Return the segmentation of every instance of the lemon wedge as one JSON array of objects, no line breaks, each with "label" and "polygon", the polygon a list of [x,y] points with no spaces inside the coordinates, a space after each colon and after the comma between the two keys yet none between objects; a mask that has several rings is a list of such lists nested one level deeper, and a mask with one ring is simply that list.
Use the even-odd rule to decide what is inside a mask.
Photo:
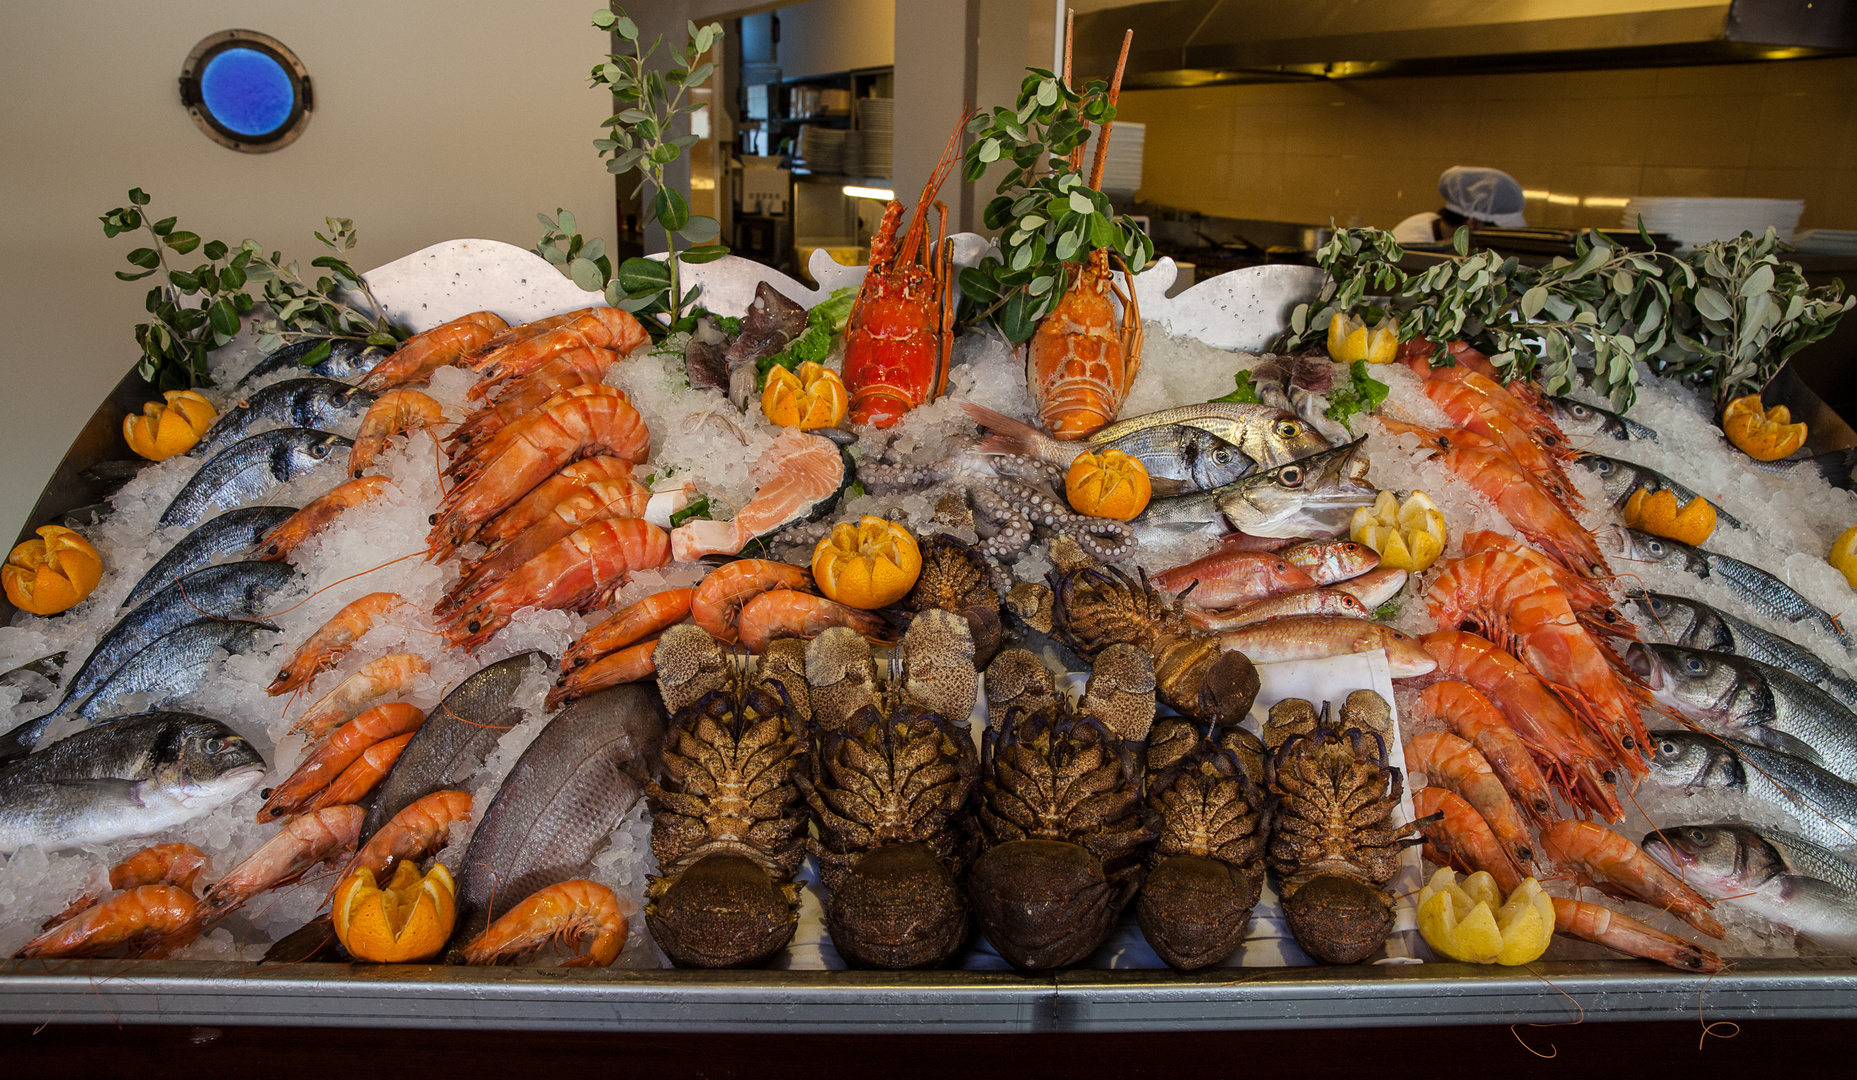
[{"label": "lemon wedge", "polygon": [[1555,922],[1553,903],[1533,877],[1525,879],[1504,903],[1492,876],[1480,871],[1458,882],[1456,872],[1448,868],[1438,870],[1419,895],[1418,918],[1421,935],[1441,955],[1464,962],[1513,966],[1539,959],[1550,943]]}]

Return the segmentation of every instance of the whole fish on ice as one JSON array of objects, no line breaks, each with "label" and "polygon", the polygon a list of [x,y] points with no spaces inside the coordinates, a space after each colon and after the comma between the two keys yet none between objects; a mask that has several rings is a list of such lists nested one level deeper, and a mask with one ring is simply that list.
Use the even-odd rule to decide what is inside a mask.
[{"label": "whole fish on ice", "polygon": [[1735,594],[1763,616],[1791,622],[1810,621],[1850,649],[1852,643],[1834,616],[1815,605],[1780,579],[1760,568],[1733,558],[1633,529],[1615,530],[1625,558],[1668,565],[1682,569],[1700,578],[1713,578],[1722,582]]},{"label": "whole fish on ice", "polygon": [[163,526],[194,524],[215,511],[229,509],[258,500],[282,484],[333,459],[345,457],[341,452],[353,447],[352,439],[308,428],[288,427],[262,433],[239,441],[206,462],[183,487],[159,519]]},{"label": "whole fish on ice", "polygon": [[[1624,460],[1582,452],[1573,463],[1600,477],[1602,485],[1615,506],[1622,509],[1636,490],[1643,489],[1648,491],[1669,490],[1684,504],[1700,497],[1694,490],[1653,469]],[[1737,529],[1746,527],[1740,520],[1711,501],[1719,521]]]},{"label": "whole fish on ice", "polygon": [[1739,654],[1790,672],[1823,689],[1847,706],[1857,710],[1857,682],[1840,674],[1816,654],[1795,643],[1698,601],[1661,593],[1627,590],[1625,596],[1634,602],[1644,616],[1638,627],[1641,637],[1696,649]]},{"label": "whole fish on ice", "polygon": [[1778,830],[1735,824],[1712,824],[1661,829],[1646,836],[1640,847],[1707,898],[1761,915],[1777,925],[1793,930],[1820,948],[1842,954],[1857,952],[1857,866],[1809,841]]},{"label": "whole fish on ice", "polygon": [[1180,531],[1204,531],[1215,535],[1235,530],[1257,537],[1332,537],[1346,531],[1354,510],[1371,503],[1377,491],[1365,481],[1366,461],[1360,453],[1364,439],[1285,464],[1255,472],[1227,485],[1207,491],[1154,499],[1133,525]]},{"label": "whole fish on ice", "polygon": [[1623,415],[1565,397],[1550,397],[1546,399],[1553,418],[1565,432],[1591,435],[1602,434],[1619,441],[1635,439],[1658,441],[1658,433],[1652,429]]},{"label": "whole fish on ice", "polygon": [[310,338],[280,348],[264,357],[235,383],[235,389],[278,372],[295,371],[300,375],[312,375],[340,380],[351,380],[370,372],[394,350],[369,344],[360,339],[347,338],[335,339],[327,356],[312,365],[304,366],[301,361],[327,339]]},{"label": "whole fish on ice", "polygon": [[1786,814],[1797,820],[1802,837],[1832,849],[1857,848],[1857,787],[1813,764],[1757,744],[1728,740],[1706,733],[1680,730],[1650,733],[1652,755],[1646,783],[1673,793],[1702,795],[1711,801],[1731,800],[1741,820],[1771,819],[1776,814]]},{"label": "whole fish on ice", "polygon": [[217,559],[251,552],[265,536],[292,516],[298,508],[286,506],[258,506],[232,510],[208,520],[177,543],[150,568],[130,591],[121,606],[122,611],[132,609],[161,589],[192,572],[211,564]]},{"label": "whole fish on ice", "polygon": [[1103,453],[1112,449],[1141,461],[1149,476],[1153,493],[1163,495],[1205,490],[1224,485],[1257,469],[1257,462],[1241,448],[1201,428],[1180,424],[1160,424],[1137,427],[1113,440],[1058,440],[1026,424],[970,402],[961,405],[972,420],[994,433],[976,447],[981,454],[1024,454],[1067,469],[1083,452]]},{"label": "whole fish on ice", "polygon": [[336,380],[315,377],[280,381],[234,401],[188,453],[192,457],[207,458],[245,438],[261,425],[292,426],[325,430],[346,420],[359,420],[376,398],[374,394]]},{"label": "whole fish on ice", "polygon": [[260,631],[279,632],[277,625],[253,620],[209,620],[180,627],[156,639],[121,666],[76,711],[76,715],[93,720],[119,713],[126,698],[142,697],[141,707],[157,707],[194,691],[215,671],[226,655],[251,651]]}]

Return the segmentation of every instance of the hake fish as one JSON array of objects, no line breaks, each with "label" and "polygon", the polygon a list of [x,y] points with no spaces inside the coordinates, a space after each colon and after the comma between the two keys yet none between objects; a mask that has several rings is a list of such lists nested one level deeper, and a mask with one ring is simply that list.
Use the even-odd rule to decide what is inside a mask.
[{"label": "hake fish", "polygon": [[116,671],[158,638],[180,627],[214,619],[246,619],[263,615],[269,599],[295,579],[295,570],[285,563],[241,562],[212,566],[189,574],[163,589],[105,633],[66,684],[64,697],[53,710],[0,735],[0,763],[29,753],[53,720],[83,703]]},{"label": "hake fish", "polygon": [[[1573,463],[1597,475],[1614,506],[1622,509],[1636,490],[1642,488],[1653,492],[1668,489],[1682,502],[1686,503],[1700,497],[1696,491],[1653,469],[1627,461],[1596,454],[1582,453]],[[1745,524],[1711,500],[1719,521],[1737,529],[1745,529]]]},{"label": "hake fish", "polygon": [[185,713],[158,712],[117,719],[62,739],[43,752],[0,768],[0,855],[32,844],[48,850],[69,849],[158,833],[208,813],[257,787],[265,776],[266,762],[251,744],[220,721]]},{"label": "hake fish", "polygon": [[283,347],[265,356],[235,384],[235,389],[276,372],[293,370],[302,375],[312,375],[341,380],[353,379],[370,372],[394,350],[380,346],[368,345],[362,339],[348,338],[334,339],[328,356],[312,365],[303,366],[301,360],[327,339],[310,338]]},{"label": "hake fish", "polygon": [[375,394],[336,380],[315,377],[280,381],[235,401],[188,452],[188,456],[207,458],[249,436],[254,428],[263,424],[323,429],[349,419],[358,420],[376,398]]},{"label": "hake fish", "polygon": [[1857,787],[1809,762],[1755,744],[1723,739],[1707,733],[1682,730],[1650,732],[1652,754],[1647,783],[1664,790],[1734,800],[1740,820],[1762,820],[1784,813],[1799,821],[1800,834],[1813,842],[1835,850],[1857,847]]},{"label": "hake fish", "polygon": [[1803,838],[1774,829],[1738,824],[1711,824],[1665,828],[1647,835],[1640,847],[1707,898],[1764,916],[1775,924],[1792,930],[1818,947],[1841,954],[1857,953],[1857,865]]},{"label": "hake fish", "polygon": [[540,652],[528,652],[488,665],[462,681],[431,712],[399,756],[377,794],[360,833],[364,842],[409,804],[429,794],[464,783],[482,764],[501,736],[523,719],[523,711],[511,700],[534,666],[548,663]]},{"label": "hake fish", "polygon": [[1616,531],[1622,545],[1624,558],[1675,566],[1699,578],[1713,578],[1722,582],[1734,593],[1762,615],[1790,622],[1811,622],[1850,649],[1852,642],[1834,616],[1815,605],[1780,579],[1760,568],[1733,558],[1633,529],[1625,528]]},{"label": "hake fish", "polygon": [[1651,639],[1702,650],[1728,652],[1754,659],[1794,674],[1823,689],[1847,706],[1857,710],[1857,682],[1840,674],[1816,654],[1795,643],[1696,600],[1661,593],[1627,590],[1626,597],[1634,602],[1644,616],[1639,625],[1640,633]]},{"label": "hake fish", "polygon": [[1365,480],[1366,462],[1359,454],[1365,438],[1285,464],[1256,472],[1226,485],[1203,492],[1154,499],[1133,525],[1178,530],[1204,530],[1215,534],[1238,530],[1256,537],[1326,537],[1345,533],[1354,510],[1370,504],[1377,493]]},{"label": "hake fish", "polygon": [[1161,424],[1135,428],[1113,440],[1059,441],[1026,424],[967,401],[962,406],[972,420],[995,434],[978,445],[982,454],[1024,454],[1068,469],[1075,458],[1087,451],[1099,453],[1114,449],[1141,461],[1149,476],[1154,495],[1165,495],[1206,490],[1227,484],[1257,469],[1257,462],[1239,447],[1203,429],[1181,424]]},{"label": "hake fish", "polygon": [[1655,430],[1619,414],[1566,397],[1548,397],[1547,402],[1554,419],[1564,431],[1582,434],[1602,434],[1619,441],[1634,439],[1657,441],[1659,436]]},{"label": "hake fish", "polygon": [[230,509],[260,498],[280,485],[337,457],[354,445],[352,439],[303,427],[286,427],[242,439],[206,462],[188,481],[159,519],[163,526],[192,525],[214,511]]},{"label": "hake fish", "polygon": [[285,506],[260,506],[232,510],[210,519],[180,541],[157,561],[131,590],[121,605],[122,610],[132,609],[174,581],[223,557],[248,553],[268,534],[295,513],[297,508]]},{"label": "hake fish", "polygon": [[660,698],[651,682],[620,685],[577,701],[551,719],[518,759],[475,828],[461,871],[457,941],[468,941],[486,925],[492,901],[503,909],[544,887],[577,877],[642,795],[641,778],[654,772],[667,723]]},{"label": "hake fish", "polygon": [[1857,715],[1819,688],[1783,670],[1743,657],[1664,644],[1635,642],[1626,651],[1626,662],[1650,687],[1654,698],[1705,730],[1727,738],[1751,741],[1822,767],[1847,782],[1857,783]]},{"label": "hake fish", "polygon": [[210,620],[183,626],[156,639],[119,668],[76,710],[76,715],[93,720],[114,714],[128,697],[145,696],[144,707],[157,706],[197,690],[225,655],[250,651],[260,631],[279,632],[279,627],[265,622],[242,620]]}]

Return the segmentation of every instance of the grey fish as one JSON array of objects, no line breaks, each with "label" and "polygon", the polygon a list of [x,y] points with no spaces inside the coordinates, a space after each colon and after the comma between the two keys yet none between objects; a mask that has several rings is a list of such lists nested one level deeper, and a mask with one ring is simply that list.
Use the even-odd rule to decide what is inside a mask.
[{"label": "grey fish", "polygon": [[308,428],[286,427],[252,436],[233,444],[205,463],[185,485],[159,519],[162,526],[191,525],[216,510],[230,509],[255,500],[295,477],[339,456],[354,445],[352,439]]},{"label": "grey fish", "polygon": [[578,701],[552,718],[517,761],[478,823],[462,866],[456,941],[468,941],[488,924],[493,901],[504,909],[544,887],[576,877],[642,795],[642,778],[654,772],[666,725],[662,702],[651,682],[620,685]]},{"label": "grey fish", "polygon": [[1662,789],[1729,798],[1744,806],[1738,815],[1743,819],[1783,812],[1797,818],[1804,838],[1833,849],[1857,847],[1857,787],[1810,763],[1756,744],[1727,740],[1695,731],[1662,731],[1649,733],[1652,753],[1647,782]]},{"label": "grey fish", "polygon": [[1154,495],[1171,495],[1212,489],[1241,478],[1257,469],[1257,462],[1238,447],[1201,428],[1180,424],[1164,424],[1133,428],[1116,439],[1103,442],[1057,440],[1031,426],[970,402],[961,405],[973,421],[995,433],[976,447],[983,454],[1025,454],[1067,469],[1084,451],[1101,453],[1112,448],[1141,461],[1147,470]]},{"label": "grey fish", "polygon": [[300,361],[326,339],[310,338],[282,347],[263,358],[235,384],[235,388],[280,371],[292,370],[302,375],[313,375],[342,380],[352,379],[370,372],[394,350],[369,344],[360,339],[350,338],[334,339],[329,356],[305,368]]},{"label": "grey fish", "polygon": [[[1697,492],[1650,468],[1630,462],[1597,454],[1581,453],[1573,463],[1599,476],[1615,507],[1623,508],[1635,491],[1641,488],[1654,492],[1668,488],[1683,504],[1700,497]],[[1718,520],[1737,529],[1746,529],[1745,524],[1711,500]]]},{"label": "grey fish", "polygon": [[0,687],[11,687],[20,689],[19,702],[23,704],[45,700],[56,690],[58,679],[67,654],[60,652],[30,661],[0,675]]},{"label": "grey fish", "polygon": [[1239,448],[1262,468],[1271,468],[1333,448],[1331,443],[1292,412],[1255,403],[1214,402],[1172,408],[1118,421],[1094,432],[1089,440],[1092,447],[1106,446],[1141,428],[1170,424],[1179,424],[1204,430]]},{"label": "grey fish", "polygon": [[757,287],[754,299],[743,316],[741,332],[725,353],[728,375],[728,397],[739,408],[747,408],[755,397],[758,378],[757,361],[781,352],[808,327],[807,309],[779,292],[763,280]]},{"label": "grey fish", "polygon": [[1700,578],[1713,578],[1722,582],[1741,599],[1764,616],[1791,622],[1811,622],[1850,649],[1852,642],[1832,615],[1819,608],[1774,575],[1745,562],[1633,529],[1619,529],[1625,558],[1676,566]]},{"label": "grey fish", "polygon": [[180,541],[157,561],[144,575],[123,601],[122,609],[130,609],[181,577],[210,564],[217,558],[250,552],[273,529],[295,513],[296,508],[284,506],[261,506],[231,510],[209,520]]},{"label": "grey fish", "polygon": [[1547,402],[1554,419],[1563,430],[1583,434],[1602,434],[1619,441],[1627,441],[1633,438],[1658,442],[1658,433],[1649,427],[1614,412],[1565,397],[1548,397]]},{"label": "grey fish", "polygon": [[433,709],[398,758],[379,790],[361,831],[363,843],[403,809],[428,794],[461,784],[480,767],[500,737],[523,718],[523,711],[510,701],[534,664],[546,664],[546,658],[539,652],[528,652],[488,665],[464,680]]},{"label": "grey fish", "polygon": [[713,315],[705,315],[698,319],[684,350],[687,377],[691,388],[728,390],[729,376],[726,354],[729,344],[728,338],[718,320]]},{"label": "grey fish", "polygon": [[231,405],[188,453],[192,457],[208,457],[249,436],[253,428],[262,424],[286,425],[323,430],[344,420],[360,418],[378,395],[326,377],[283,380],[265,387]]},{"label": "grey fish", "polygon": [[1258,471],[1222,487],[1198,493],[1153,499],[1134,525],[1175,529],[1200,529],[1220,533],[1236,529],[1258,537],[1316,537],[1336,535],[1346,529],[1354,509],[1371,503],[1376,491],[1363,480],[1367,462],[1358,456],[1365,439],[1272,468]]},{"label": "grey fish", "polygon": [[1786,670],[1823,689],[1847,706],[1857,710],[1857,682],[1842,676],[1816,654],[1802,646],[1696,600],[1659,593],[1627,590],[1626,597],[1635,603],[1644,616],[1639,627],[1640,631],[1666,643],[1704,650],[1735,653]]},{"label": "grey fish", "polygon": [[55,709],[0,735],[0,763],[26,754],[34,747],[52,720],[86,701],[119,668],[156,639],[180,627],[215,618],[240,619],[260,616],[270,598],[294,579],[295,570],[282,562],[235,562],[195,571],[161,590],[104,634],[66,685],[65,694]]},{"label": "grey fish", "polygon": [[213,811],[258,786],[265,776],[266,762],[252,745],[222,722],[191,714],[160,712],[116,719],[60,740],[43,752],[0,768],[0,852],[9,854],[28,844],[59,851],[158,833]]},{"label": "grey fish", "polygon": [[1857,490],[1857,447],[1852,447],[1800,459],[1786,459],[1770,462],[1753,462],[1755,467],[1764,471],[1784,474],[1799,469],[1815,472],[1829,485],[1845,490]]},{"label": "grey fish", "polygon": [[1646,681],[1655,699],[1706,730],[1728,738],[1752,741],[1825,768],[1845,781],[1857,782],[1857,715],[1819,688],[1787,672],[1745,657],[1663,644],[1635,642],[1626,651],[1626,663]]},{"label": "grey fish", "polygon": [[1857,866],[1805,839],[1777,830],[1737,824],[1714,824],[1662,829],[1647,835],[1640,847],[1707,898],[1761,915],[1773,923],[1792,930],[1823,949],[1843,954],[1857,952]]},{"label": "grey fish", "polygon": [[186,625],[161,636],[127,661],[75,711],[78,716],[93,720],[112,715],[126,698],[135,695],[150,695],[147,705],[157,706],[197,690],[226,654],[249,652],[259,631],[279,632],[279,627],[265,622],[241,620],[212,620]]}]

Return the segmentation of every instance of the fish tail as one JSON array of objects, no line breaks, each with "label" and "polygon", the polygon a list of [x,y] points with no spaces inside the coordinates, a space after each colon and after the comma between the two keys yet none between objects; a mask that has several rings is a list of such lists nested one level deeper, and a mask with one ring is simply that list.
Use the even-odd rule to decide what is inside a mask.
[{"label": "fish tail", "polygon": [[1031,426],[973,402],[963,401],[960,406],[972,422],[994,433],[979,445],[982,453],[1007,454],[1019,454],[1041,457],[1045,456],[1043,443],[1055,442]]}]

